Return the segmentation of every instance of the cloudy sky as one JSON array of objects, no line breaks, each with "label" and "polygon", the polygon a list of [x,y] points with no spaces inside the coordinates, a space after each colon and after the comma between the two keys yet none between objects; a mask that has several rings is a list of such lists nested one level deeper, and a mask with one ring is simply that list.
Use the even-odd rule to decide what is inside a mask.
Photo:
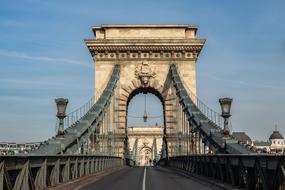
[{"label": "cloudy sky", "polygon": [[[245,131],[254,139],[267,139],[276,124],[281,132],[285,135],[285,31],[285,0],[268,1],[258,0],[242,0],[238,1],[228,0],[209,0],[199,1],[181,0],[108,1],[91,1],[26,0],[20,1],[12,0],[1,2],[0,11],[0,141],[14,141],[19,142],[44,140],[55,133],[55,97],[68,97],[70,101],[68,109],[70,111],[78,107],[88,100],[93,95],[94,71],[91,57],[83,41],[86,38],[92,38],[91,26],[102,24],[175,24],[182,23],[199,25],[198,37],[208,39],[197,63],[197,90],[199,98],[219,112],[218,97],[229,96],[234,98],[232,110],[232,127],[234,131]],[[133,104],[142,104],[143,96],[133,98]],[[158,100],[148,96],[149,105],[159,104]],[[150,114],[159,115],[160,109],[151,109]],[[140,115],[144,110],[130,111],[134,115]],[[134,110],[134,106],[129,109]]]}]

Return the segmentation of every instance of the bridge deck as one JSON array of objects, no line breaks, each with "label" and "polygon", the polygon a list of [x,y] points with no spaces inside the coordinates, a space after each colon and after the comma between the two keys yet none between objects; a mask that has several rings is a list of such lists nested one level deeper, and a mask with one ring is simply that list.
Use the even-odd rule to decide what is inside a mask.
[{"label": "bridge deck", "polygon": [[134,168],[127,168],[114,173],[99,180],[93,183],[81,188],[80,190],[100,190],[104,189],[113,190],[156,190],[160,189],[167,190],[172,190],[177,189],[181,190],[188,189],[199,189],[208,190],[213,189],[205,183],[203,184],[196,180],[188,177],[171,169],[159,167],[136,167]]}]

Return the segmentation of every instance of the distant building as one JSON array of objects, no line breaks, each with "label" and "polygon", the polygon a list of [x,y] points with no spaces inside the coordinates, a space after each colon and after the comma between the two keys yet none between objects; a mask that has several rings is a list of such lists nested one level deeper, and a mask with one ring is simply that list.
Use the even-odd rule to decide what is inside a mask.
[{"label": "distant building", "polygon": [[40,146],[41,143],[39,142],[28,143],[24,143],[6,142],[0,142],[0,155],[9,155],[24,154],[28,153],[36,149]]},{"label": "distant building", "polygon": [[270,140],[266,142],[262,141],[254,141],[253,144],[255,150],[260,153],[264,153],[279,154],[285,154],[285,147],[284,140],[283,136],[279,133],[280,132],[276,130],[270,135],[269,139]]},{"label": "distant building", "polygon": [[275,153],[284,153],[285,146],[284,144],[284,140],[283,136],[279,133],[279,131],[275,130],[277,131],[273,131],[273,133],[271,135],[269,139],[271,143],[270,150],[270,152]]},{"label": "distant building", "polygon": [[285,148],[284,139],[282,135],[275,129],[269,138],[269,141],[252,141],[252,139],[244,132],[234,132],[233,131],[232,136],[242,144],[247,147],[259,153],[263,153],[280,154],[285,154]]},{"label": "distant building", "polygon": [[257,151],[259,153],[266,153],[270,152],[270,144],[271,146],[270,142],[266,141],[254,141],[253,144],[255,151]]},{"label": "distant building", "polygon": [[136,163],[138,165],[143,166],[147,165],[151,165],[153,160],[159,160],[161,156],[161,153],[163,141],[163,132],[164,128],[156,124],[155,126],[132,126],[128,127],[128,134],[130,149],[130,155]]},{"label": "distant building", "polygon": [[252,146],[253,143],[250,137],[244,132],[233,132],[232,135],[234,138],[243,144],[247,145]]}]

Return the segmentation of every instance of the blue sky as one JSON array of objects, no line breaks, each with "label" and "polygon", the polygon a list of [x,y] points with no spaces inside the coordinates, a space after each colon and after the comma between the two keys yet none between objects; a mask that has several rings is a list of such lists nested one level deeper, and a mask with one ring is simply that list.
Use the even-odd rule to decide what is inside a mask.
[{"label": "blue sky", "polygon": [[[93,80],[94,70],[91,57],[83,41],[86,38],[93,38],[91,26],[102,24],[174,24],[178,23],[195,24],[199,26],[198,36],[208,39],[197,63],[197,88],[198,96],[208,105],[219,111],[218,98],[224,96],[234,97],[232,112],[232,125],[234,131],[245,131],[254,139],[267,139],[276,124],[285,137],[285,78],[284,74],[285,68],[284,62],[285,58],[285,1],[281,0],[268,1],[256,0],[249,1],[245,0],[235,1],[231,0],[177,1],[160,0],[156,1],[76,1],[72,0],[66,1],[51,0],[47,1],[31,0],[17,1],[13,0],[7,1],[3,0],[0,7],[0,141],[36,141],[46,139],[55,133],[55,97],[68,97],[70,101],[68,109],[70,111],[78,107],[88,100],[93,94]],[[150,101],[158,101],[150,97]]]}]

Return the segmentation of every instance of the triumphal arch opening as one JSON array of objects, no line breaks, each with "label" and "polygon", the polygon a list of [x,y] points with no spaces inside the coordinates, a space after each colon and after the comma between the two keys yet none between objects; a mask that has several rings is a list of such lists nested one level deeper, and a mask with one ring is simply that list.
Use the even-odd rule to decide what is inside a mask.
[{"label": "triumphal arch opening", "polygon": [[[171,64],[176,64],[179,73],[188,92],[194,95],[196,94],[196,62],[199,54],[206,40],[196,38],[197,26],[180,24],[182,25],[104,25],[96,26],[92,28],[95,38],[85,40],[87,46],[93,58],[95,66],[95,102],[97,101],[108,83],[110,76],[115,65],[120,65],[120,72],[113,98],[108,113],[107,118],[104,122],[108,124],[109,130],[113,132],[113,136],[117,139],[115,143],[111,144],[105,143],[98,140],[98,147],[102,152],[110,146],[117,147],[114,149],[118,156],[127,156],[131,157],[135,155],[139,158],[151,155],[152,160],[157,155],[163,156],[167,154],[169,156],[186,154],[192,151],[199,152],[201,141],[199,135],[189,131],[190,127],[187,127],[187,119],[183,114],[183,108],[179,106],[179,102],[169,74],[169,68]],[[162,102],[164,123],[161,130],[156,128],[152,131],[144,130],[141,128],[134,128],[130,131],[127,125],[128,105],[133,96],[139,93],[151,93],[157,96]],[[134,148],[135,143],[139,143],[140,141],[142,146],[136,150]],[[188,144],[192,143],[194,147],[190,150]],[[99,133],[104,135],[104,130]],[[192,135],[191,138],[184,135]],[[152,147],[155,141],[156,147]],[[108,133],[108,127],[105,132]]]}]

